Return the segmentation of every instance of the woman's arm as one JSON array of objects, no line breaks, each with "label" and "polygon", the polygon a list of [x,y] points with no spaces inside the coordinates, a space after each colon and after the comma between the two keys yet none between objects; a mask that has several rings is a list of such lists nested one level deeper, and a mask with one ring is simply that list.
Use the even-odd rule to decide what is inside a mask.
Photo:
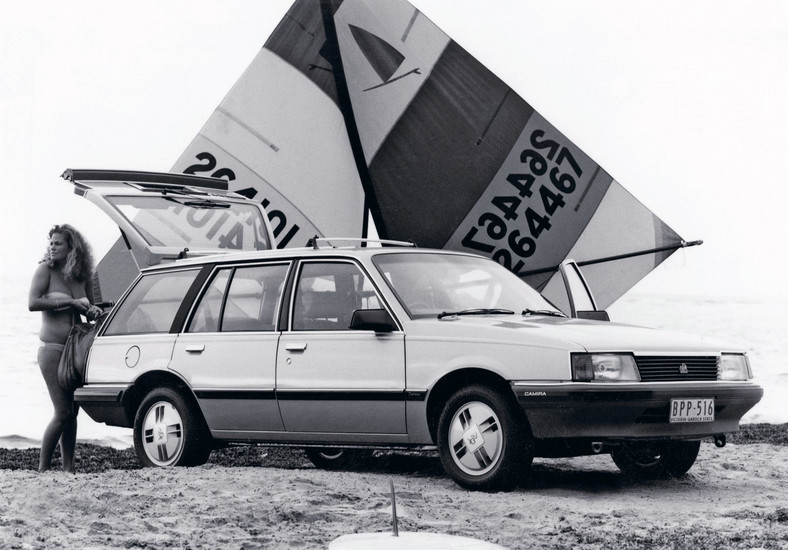
[{"label": "woman's arm", "polygon": [[29,311],[50,311],[66,307],[70,307],[81,313],[85,313],[88,309],[90,305],[87,298],[77,299],[63,299],[45,298],[44,295],[49,287],[50,277],[50,272],[49,267],[44,263],[40,263],[33,276],[30,288],[28,302]]}]

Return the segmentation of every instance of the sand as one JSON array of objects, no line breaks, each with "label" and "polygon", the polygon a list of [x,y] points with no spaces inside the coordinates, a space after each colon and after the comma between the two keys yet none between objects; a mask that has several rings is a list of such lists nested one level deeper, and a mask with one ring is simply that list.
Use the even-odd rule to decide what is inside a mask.
[{"label": "sand", "polygon": [[[767,444],[730,444],[721,450],[704,441],[696,466],[682,479],[638,482],[622,477],[608,456],[536,460],[531,482],[510,493],[478,493],[463,490],[442,474],[436,457],[379,456],[359,472],[332,472],[315,469],[303,457],[281,467],[222,466],[212,462],[196,468],[148,469],[119,469],[71,475],[56,471],[40,474],[30,470],[0,470],[0,548],[324,548],[341,534],[391,531],[390,480],[395,484],[400,531],[442,533],[474,538],[512,548],[633,548],[653,546],[683,548],[788,548],[788,446]],[[254,448],[264,462],[265,448]]]}]

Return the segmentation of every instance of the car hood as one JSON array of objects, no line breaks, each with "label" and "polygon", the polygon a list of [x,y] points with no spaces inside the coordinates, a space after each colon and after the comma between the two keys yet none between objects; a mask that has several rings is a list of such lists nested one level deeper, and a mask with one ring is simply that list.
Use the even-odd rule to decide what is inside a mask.
[{"label": "car hood", "polygon": [[535,315],[531,316],[506,315],[473,316],[468,315],[440,319],[418,320],[413,323],[423,326],[415,332],[434,335],[438,333],[449,338],[455,337],[465,340],[489,340],[501,343],[531,345],[571,350],[584,349],[590,351],[629,351],[647,353],[718,353],[722,351],[736,351],[738,347],[727,342],[713,338],[680,332],[618,323]]}]

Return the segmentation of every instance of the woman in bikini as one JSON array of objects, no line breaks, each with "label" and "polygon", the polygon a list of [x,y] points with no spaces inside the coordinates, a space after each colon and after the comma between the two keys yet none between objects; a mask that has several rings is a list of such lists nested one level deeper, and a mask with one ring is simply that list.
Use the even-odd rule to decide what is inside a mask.
[{"label": "woman in bikini", "polygon": [[77,427],[76,417],[78,409],[73,400],[73,391],[68,391],[60,386],[57,373],[59,361],[71,327],[81,314],[92,320],[101,315],[101,309],[90,303],[88,296],[92,294],[91,282],[93,266],[92,252],[87,242],[71,225],[55,225],[49,232],[49,244],[46,254],[34,274],[29,295],[29,311],[42,311],[42,324],[40,332],[41,346],[38,351],[38,362],[54,407],[54,415],[44,433],[40,455],[39,472],[50,469],[54,449],[60,439],[63,470],[74,473],[74,455]]}]

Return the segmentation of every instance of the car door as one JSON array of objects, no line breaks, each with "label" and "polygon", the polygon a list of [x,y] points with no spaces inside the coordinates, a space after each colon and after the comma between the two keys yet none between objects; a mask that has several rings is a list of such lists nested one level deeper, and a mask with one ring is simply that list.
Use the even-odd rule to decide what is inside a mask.
[{"label": "car door", "polygon": [[285,430],[293,432],[349,434],[402,434],[406,433],[405,412],[405,380],[404,333],[400,330],[385,333],[368,330],[350,330],[350,323],[353,312],[358,309],[381,309],[386,307],[371,280],[354,261],[304,261],[300,264],[291,301],[289,329],[281,335],[277,360],[276,388]]},{"label": "car door", "polygon": [[210,429],[227,437],[254,437],[254,433],[283,430],[283,426],[274,394],[277,346],[279,335],[276,324],[278,318],[283,288],[290,265],[287,261],[246,265],[226,265],[216,269],[194,309],[184,331],[176,341],[170,368],[187,380],[192,388]]}]

